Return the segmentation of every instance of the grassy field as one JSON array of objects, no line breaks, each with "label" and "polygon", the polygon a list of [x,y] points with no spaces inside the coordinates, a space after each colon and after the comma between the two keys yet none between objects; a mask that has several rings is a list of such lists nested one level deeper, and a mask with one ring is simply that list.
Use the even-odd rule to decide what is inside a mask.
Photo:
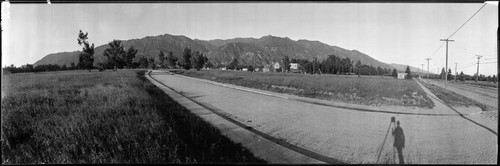
[{"label": "grassy field", "polygon": [[[462,84],[472,86],[483,88],[489,89],[493,88],[497,88],[498,86],[498,84],[493,82],[480,81],[478,82],[470,81],[460,82],[462,81],[457,81],[456,83],[458,84]],[[456,82],[451,82],[451,83],[455,83]]]},{"label": "grassy field", "polygon": [[43,163],[240,163],[261,163],[266,162],[254,157],[247,149],[223,136],[218,130],[174,101],[146,79],[143,75],[145,71],[132,71],[125,70],[116,72],[107,71],[103,72],[72,71],[37,73],[27,73],[3,75],[2,80],[1,117],[2,135],[2,164],[34,163],[38,164]]},{"label": "grassy field", "polygon": [[479,107],[484,111],[486,111],[487,106],[484,105],[478,102],[461,95],[445,89],[441,87],[421,81],[420,81],[423,85],[433,93],[440,99],[448,105],[454,107],[466,106],[465,107],[471,106],[475,106]]},{"label": "grassy field", "polygon": [[211,80],[219,82],[233,84],[253,88],[308,97],[357,104],[380,106],[381,105],[390,105],[427,108],[431,108],[435,105],[427,96],[414,80],[400,80],[391,78],[371,77],[362,77],[342,75],[313,75],[285,73],[266,73],[256,72],[234,71],[212,70],[197,71],[191,70],[187,71],[183,70],[176,70],[175,73],[193,77]]}]

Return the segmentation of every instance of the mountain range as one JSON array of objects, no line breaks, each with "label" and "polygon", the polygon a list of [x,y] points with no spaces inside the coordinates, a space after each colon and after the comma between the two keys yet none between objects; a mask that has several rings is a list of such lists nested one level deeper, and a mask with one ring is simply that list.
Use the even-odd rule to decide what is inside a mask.
[{"label": "mountain range", "polygon": [[[317,57],[320,61],[332,55],[343,58],[349,57],[355,63],[358,59],[361,63],[376,67],[389,68],[395,68],[399,71],[405,71],[397,64],[387,64],[379,61],[357,50],[349,50],[339,47],[326,44],[318,41],[300,40],[295,41],[285,37],[279,37],[270,35],[259,38],[244,38],[205,40],[192,39],[181,35],[175,35],[165,34],[157,36],[148,36],[140,39],[122,40],[122,43],[126,49],[131,46],[138,50],[135,60],[141,57],[153,57],[157,59],[160,51],[167,52],[173,52],[173,55],[182,60],[182,50],[187,47],[194,51],[199,51],[208,57],[211,62],[216,65],[221,64],[225,65],[231,62],[233,58],[236,58],[240,64],[245,65],[262,66],[273,62],[282,61],[285,56],[292,58],[303,58],[311,60]],[[50,54],[37,61],[34,65],[48,64],[69,65],[73,63],[77,64],[80,51],[75,51],[71,52],[62,52]],[[94,64],[107,61],[107,57],[103,56],[103,51],[110,46],[106,44],[95,47],[95,59]]]}]

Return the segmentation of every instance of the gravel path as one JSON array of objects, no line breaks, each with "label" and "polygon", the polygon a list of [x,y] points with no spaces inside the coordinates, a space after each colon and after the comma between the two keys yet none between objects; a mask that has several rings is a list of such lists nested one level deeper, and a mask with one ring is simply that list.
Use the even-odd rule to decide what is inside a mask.
[{"label": "gravel path", "polygon": [[279,139],[323,155],[331,157],[349,163],[397,163],[399,159],[393,146],[394,138],[390,132],[396,125],[390,121],[393,116],[400,122],[405,136],[405,147],[402,153],[405,163],[421,164],[454,163],[476,163],[489,164],[497,162],[498,146],[498,135],[460,116],[433,116],[394,114],[388,113],[365,112],[306,103],[282,98],[248,92],[220,86],[178,76],[155,72],[153,77],[170,87],[206,106],[218,111],[222,112],[236,120]]}]

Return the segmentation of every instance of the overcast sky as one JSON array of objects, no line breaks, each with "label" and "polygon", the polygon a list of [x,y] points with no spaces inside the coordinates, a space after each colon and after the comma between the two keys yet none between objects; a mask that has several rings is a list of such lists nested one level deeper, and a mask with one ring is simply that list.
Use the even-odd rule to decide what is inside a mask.
[{"label": "overcast sky", "polygon": [[[228,39],[238,37],[250,37],[259,38],[266,35],[288,37],[293,40],[303,39],[320,41],[329,45],[358,50],[382,62],[408,65],[427,68],[427,57],[432,58],[429,64],[432,73],[445,65],[445,45],[433,55],[432,54],[441,44],[440,39],[447,38],[483,5],[482,3],[337,3],[184,3],[116,4],[10,4],[9,8],[2,4],[2,67],[11,64],[18,66],[28,63],[32,64],[49,53],[80,50],[76,38],[80,29],[89,33],[89,41],[97,46],[105,44],[114,39],[125,40],[165,34],[184,35],[193,39]],[[480,64],[480,73],[488,75],[497,73],[497,49],[498,5],[487,4],[479,13],[451,38],[456,42],[449,42],[449,66],[454,73],[455,63],[458,63],[458,72],[463,71],[468,75],[476,72],[476,54],[485,56],[480,60],[486,64]]]}]

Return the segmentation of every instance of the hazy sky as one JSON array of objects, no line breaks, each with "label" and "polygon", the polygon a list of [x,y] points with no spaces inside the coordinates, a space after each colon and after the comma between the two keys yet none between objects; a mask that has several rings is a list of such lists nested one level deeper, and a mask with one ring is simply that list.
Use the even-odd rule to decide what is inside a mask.
[{"label": "hazy sky", "polygon": [[[280,3],[177,3],[125,4],[10,4],[9,8],[2,3],[2,43],[2,66],[13,64],[19,66],[28,63],[33,63],[50,53],[80,50],[76,38],[80,29],[89,33],[89,41],[97,46],[105,44],[114,39],[126,40],[164,34],[183,35],[192,38],[207,40],[212,39],[228,39],[238,37],[250,37],[259,38],[266,35],[288,37],[293,40],[303,39],[320,41],[327,44],[344,48],[358,50],[382,62],[402,64],[427,68],[427,63],[424,59],[428,57],[432,58],[429,64],[432,73],[445,65],[445,45],[433,55],[432,54],[441,44],[440,39],[447,38],[483,5],[482,3]],[[467,74],[476,73],[476,54],[485,56],[480,60],[486,64],[480,64],[480,73],[488,75],[497,73],[497,49],[498,5],[487,4],[476,16],[451,38],[456,42],[449,42],[449,66],[454,73],[455,63],[458,63],[458,72],[463,71]]]}]

